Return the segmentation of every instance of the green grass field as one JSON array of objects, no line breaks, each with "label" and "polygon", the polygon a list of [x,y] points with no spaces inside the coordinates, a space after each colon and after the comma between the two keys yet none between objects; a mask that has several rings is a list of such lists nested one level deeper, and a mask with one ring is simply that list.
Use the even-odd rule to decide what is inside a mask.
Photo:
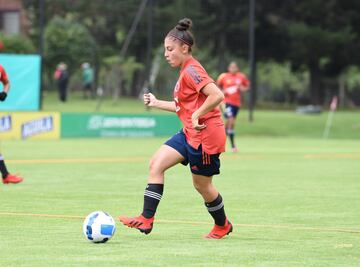
[{"label": "green grass field", "polygon": [[[87,139],[52,141],[3,141],[1,149],[7,155],[10,171],[19,172],[27,178],[23,184],[0,186],[0,266],[360,266],[360,140],[325,140],[306,138],[239,137],[238,141],[240,149],[238,154],[225,153],[222,157],[222,174],[215,178],[215,183],[224,196],[227,214],[234,224],[234,233],[222,240],[205,240],[201,237],[210,230],[212,222],[199,196],[192,187],[191,178],[187,167],[177,166],[167,173],[165,195],[160,205],[154,230],[148,237],[118,223],[115,237],[107,244],[92,244],[86,240],[82,233],[82,219],[76,216],[84,216],[95,210],[106,210],[115,217],[121,214],[137,215],[142,207],[143,191],[146,183],[148,159],[166,138],[138,139]],[[46,215],[61,215],[58,217],[46,217]]]},{"label": "green grass field", "polygon": [[[226,211],[234,226],[234,233],[222,240],[205,240],[201,237],[212,228],[212,221],[205,208],[201,198],[192,187],[190,172],[187,167],[178,166],[168,171],[164,196],[160,204],[153,232],[148,236],[118,224],[114,238],[106,244],[92,244],[85,239],[82,232],[83,218],[94,210],[106,210],[116,218],[119,214],[138,215],[142,208],[143,191],[146,184],[148,159],[167,138],[70,139],[58,141],[1,141],[0,151],[6,156],[10,171],[21,173],[26,179],[24,183],[16,185],[0,185],[0,266],[217,266],[360,266],[360,127],[359,112],[353,111],[336,112],[330,138],[323,141],[322,136],[328,112],[317,115],[300,115],[292,111],[279,112],[262,110],[255,113],[255,120],[252,124],[247,121],[248,111],[242,111],[238,118],[238,142],[240,150],[238,154],[226,153],[222,155],[222,173],[214,179],[225,200]],[[78,112],[95,112],[97,100],[82,100],[80,94],[72,94],[68,103],[59,104],[54,93],[47,93],[43,107],[45,111]],[[140,100],[122,99],[116,104],[106,98],[99,111],[104,112],[141,113],[147,112]]]}]

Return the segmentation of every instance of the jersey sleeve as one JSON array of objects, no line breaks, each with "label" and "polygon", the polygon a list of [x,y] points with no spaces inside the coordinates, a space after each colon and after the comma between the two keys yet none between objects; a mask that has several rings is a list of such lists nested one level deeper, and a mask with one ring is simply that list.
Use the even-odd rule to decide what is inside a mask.
[{"label": "jersey sleeve", "polygon": [[223,74],[220,74],[216,82],[219,87],[223,88],[223,85],[224,79],[226,75],[226,73],[221,73]]},{"label": "jersey sleeve", "polygon": [[187,85],[195,90],[199,93],[201,89],[210,83],[214,83],[214,81],[201,66],[194,65],[190,65],[186,69],[185,68],[184,79]]}]

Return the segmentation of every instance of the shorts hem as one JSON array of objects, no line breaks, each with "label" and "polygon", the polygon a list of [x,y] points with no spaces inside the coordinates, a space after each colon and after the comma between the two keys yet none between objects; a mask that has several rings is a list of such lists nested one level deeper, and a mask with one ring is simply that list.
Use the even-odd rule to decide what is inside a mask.
[{"label": "shorts hem", "polygon": [[173,146],[170,144],[166,142],[163,144],[166,145],[172,148],[178,152],[184,159],[185,160],[180,163],[185,166],[188,165],[189,162],[186,160],[186,156],[174,146]]},{"label": "shorts hem", "polygon": [[201,171],[197,171],[190,169],[192,174],[200,175],[208,177],[211,177],[215,175],[219,175],[220,173],[220,171],[217,171],[211,174],[205,173],[207,174],[202,173]]}]

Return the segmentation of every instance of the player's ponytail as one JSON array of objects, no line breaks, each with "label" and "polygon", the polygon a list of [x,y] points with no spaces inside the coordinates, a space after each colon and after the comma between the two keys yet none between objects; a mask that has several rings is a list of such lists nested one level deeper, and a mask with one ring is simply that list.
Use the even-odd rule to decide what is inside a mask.
[{"label": "player's ponytail", "polygon": [[191,50],[191,48],[194,44],[194,37],[192,33],[188,30],[192,27],[192,23],[191,19],[187,18],[182,18],[178,23],[167,35],[167,37],[171,37],[189,46],[189,53]]}]

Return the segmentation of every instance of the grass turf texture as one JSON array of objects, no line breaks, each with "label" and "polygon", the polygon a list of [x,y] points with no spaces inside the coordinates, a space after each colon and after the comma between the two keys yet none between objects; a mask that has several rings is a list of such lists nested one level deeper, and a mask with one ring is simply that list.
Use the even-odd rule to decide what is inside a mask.
[{"label": "grass turf texture", "polygon": [[[160,204],[154,229],[150,235],[146,236],[133,229],[126,228],[118,223],[115,237],[106,244],[93,244],[85,240],[82,231],[83,219],[37,217],[6,215],[6,213],[58,214],[84,216],[95,210],[106,210],[116,218],[119,214],[136,215],[142,210],[143,191],[146,184],[148,159],[166,138],[138,139],[87,139],[52,141],[2,141],[2,151],[7,155],[10,171],[20,171],[26,178],[24,183],[17,185],[0,185],[0,208],[0,266],[321,266],[360,266],[360,212],[359,208],[360,202],[360,140],[322,140],[307,138],[256,138],[244,137],[237,139],[241,152],[237,154],[225,153],[222,157],[222,174],[214,179],[224,198],[226,210],[232,222],[236,225],[232,234],[223,240],[203,240],[202,236],[212,228],[211,221],[200,197],[193,188],[188,167],[178,166],[167,172],[165,194]],[[95,158],[103,159],[98,163],[94,162]],[[341,229],[351,231],[342,233]],[[22,160],[39,160],[30,162]]]},{"label": "grass turf texture", "polygon": [[[330,134],[331,140],[314,139],[321,137],[327,114],[308,116],[291,112],[256,111],[254,123],[247,122],[247,112],[241,111],[238,120],[240,154],[235,155],[226,153],[222,156],[222,174],[214,179],[225,199],[226,210],[236,227],[230,237],[219,241],[201,239],[211,228],[211,220],[204,207],[201,198],[192,187],[190,175],[187,167],[178,166],[168,172],[164,197],[160,205],[154,230],[149,237],[119,224],[114,238],[108,244],[96,245],[86,241],[82,233],[82,217],[95,210],[106,210],[116,218],[119,214],[136,215],[141,211],[143,192],[146,183],[148,159],[166,138],[140,139],[82,139],[74,140],[25,142],[3,141],[0,151],[4,152],[11,171],[20,171],[27,178],[23,184],[0,186],[0,266],[232,266],[360,266],[359,240],[360,232],[359,192],[360,160],[360,135],[359,112],[337,112],[334,117],[334,124]],[[45,95],[44,110],[67,112],[94,112],[97,105],[96,100],[82,100],[80,94],[72,94],[68,103],[59,104],[53,92]],[[140,100],[122,99],[115,104],[107,98],[101,105],[100,112],[144,113],[145,109]],[[76,218],[27,216],[27,214],[72,215]]]}]

